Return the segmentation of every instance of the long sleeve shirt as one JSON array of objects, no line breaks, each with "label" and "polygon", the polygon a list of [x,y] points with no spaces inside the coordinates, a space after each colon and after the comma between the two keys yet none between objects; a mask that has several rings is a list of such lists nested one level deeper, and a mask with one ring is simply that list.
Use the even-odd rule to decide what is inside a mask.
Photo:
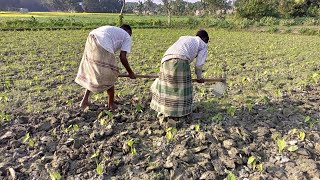
[{"label": "long sleeve shirt", "polygon": [[195,72],[197,76],[197,80],[202,78],[202,68],[206,60],[207,56],[208,47],[207,45],[200,37],[196,36],[181,36],[172,46],[168,48],[163,57],[161,63],[162,63],[170,59],[177,58],[185,60],[187,60],[190,64],[196,57]]}]

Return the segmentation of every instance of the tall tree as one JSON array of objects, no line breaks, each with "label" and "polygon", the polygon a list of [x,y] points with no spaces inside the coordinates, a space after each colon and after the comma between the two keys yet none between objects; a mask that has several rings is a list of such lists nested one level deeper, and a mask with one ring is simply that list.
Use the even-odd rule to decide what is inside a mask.
[{"label": "tall tree", "polygon": [[206,5],[206,7],[207,11],[211,14],[216,14],[217,10],[221,10],[224,9],[225,5],[225,4],[224,0],[203,0],[203,1]]},{"label": "tall tree", "polygon": [[144,5],[145,14],[152,13],[154,8],[154,4],[153,4],[152,0],[145,0]]},{"label": "tall tree", "polygon": [[172,5],[172,0],[162,0],[163,4],[167,14],[168,20],[168,26],[171,26],[171,22],[172,8],[173,10]]},{"label": "tall tree", "polygon": [[124,16],[123,17],[123,12],[125,8],[125,0],[123,0],[123,2],[119,17],[119,25],[122,25],[123,24],[123,20]]},{"label": "tall tree", "polygon": [[278,15],[277,6],[277,0],[237,0],[236,3],[237,12],[240,16],[252,19],[257,19],[261,18],[265,16],[276,16]]}]

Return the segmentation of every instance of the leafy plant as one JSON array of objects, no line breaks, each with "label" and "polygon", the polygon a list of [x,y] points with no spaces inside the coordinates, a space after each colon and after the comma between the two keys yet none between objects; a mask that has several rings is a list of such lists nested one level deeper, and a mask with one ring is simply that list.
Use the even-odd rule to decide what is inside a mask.
[{"label": "leafy plant", "polygon": [[200,124],[196,124],[195,127],[195,131],[198,132],[200,131]]},{"label": "leafy plant", "polygon": [[134,147],[133,146],[136,141],[137,140],[133,138],[127,141],[127,144],[130,148],[131,152],[132,155],[136,155],[137,151],[136,153],[136,148]]},{"label": "leafy plant", "polygon": [[280,137],[277,141],[277,145],[280,153],[284,150],[287,145],[285,139],[280,139]]},{"label": "leafy plant", "polygon": [[61,180],[61,176],[59,172],[54,172],[56,171],[48,173],[50,174],[50,176],[51,180]]},{"label": "leafy plant", "polygon": [[236,180],[236,176],[232,173],[234,172],[229,171],[227,176],[227,180]]},{"label": "leafy plant", "polygon": [[235,116],[236,108],[232,106],[228,107],[227,109],[228,115],[229,113],[231,117],[234,117]]},{"label": "leafy plant", "polygon": [[136,108],[135,112],[138,113],[140,112],[141,114],[143,111],[143,106],[141,104],[137,104],[135,108]]},{"label": "leafy plant", "polygon": [[3,123],[1,122],[6,122],[10,121],[11,117],[10,115],[5,113],[6,112],[1,112],[0,115],[0,122]]},{"label": "leafy plant", "polygon": [[27,143],[30,147],[34,147],[35,146],[35,142],[31,137],[29,133],[26,133],[24,137],[22,138],[22,142],[25,143]]},{"label": "leafy plant", "polygon": [[306,116],[305,121],[304,122],[309,124],[310,128],[314,128],[313,127],[316,123],[320,124],[320,119],[313,119],[309,116]]},{"label": "leafy plant", "polygon": [[[97,118],[100,120],[100,125],[103,126],[108,124],[110,120],[114,119],[113,118],[113,116],[112,112],[108,111],[103,111],[101,112],[100,112]],[[103,115],[106,114],[106,116]]]},{"label": "leafy plant", "polygon": [[104,171],[104,162],[103,161],[99,163],[96,163],[97,167],[96,166],[96,171],[98,175],[102,175]]},{"label": "leafy plant", "polygon": [[172,127],[168,127],[170,128],[167,128],[166,132],[166,136],[169,141],[173,140],[174,136],[174,135],[177,131],[177,129]]},{"label": "leafy plant", "polygon": [[289,146],[288,149],[288,151],[293,152],[297,150],[298,150],[298,146],[294,145],[293,146]]},{"label": "leafy plant", "polygon": [[216,122],[217,123],[218,123],[223,120],[223,117],[221,113],[216,114],[215,116],[211,117],[211,120]]},{"label": "leafy plant", "polygon": [[68,126],[65,130],[66,133],[69,133],[71,130],[72,134],[72,137],[74,137],[75,133],[79,131],[79,128],[77,124],[72,124]]}]

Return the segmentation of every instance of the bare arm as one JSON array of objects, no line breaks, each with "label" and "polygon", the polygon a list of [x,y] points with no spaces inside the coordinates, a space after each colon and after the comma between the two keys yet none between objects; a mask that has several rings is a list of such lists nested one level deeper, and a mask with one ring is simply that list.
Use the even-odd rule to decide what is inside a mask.
[{"label": "bare arm", "polygon": [[120,54],[120,60],[123,66],[124,66],[128,73],[131,79],[135,79],[136,78],[135,75],[130,66],[127,59],[127,52],[125,51],[121,51]]}]

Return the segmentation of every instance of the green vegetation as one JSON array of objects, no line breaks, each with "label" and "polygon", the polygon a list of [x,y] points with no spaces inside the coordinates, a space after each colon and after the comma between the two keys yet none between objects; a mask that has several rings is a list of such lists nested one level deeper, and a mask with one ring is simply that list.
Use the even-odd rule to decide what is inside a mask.
[{"label": "green vegetation", "polygon": [[[316,85],[315,74],[319,74],[318,64],[320,36],[306,36],[286,34],[278,34],[243,32],[232,32],[221,30],[208,29],[211,39],[208,58],[204,68],[206,77],[217,77],[224,71],[222,67],[227,66],[227,72],[229,91],[222,100],[206,93],[200,96],[201,88],[195,88],[195,97],[198,102],[206,102],[205,112],[209,114],[213,121],[219,122],[224,118],[235,116],[237,107],[245,105],[251,110],[254,104],[268,104],[273,101],[281,100],[284,93],[294,99],[293,89],[302,89],[308,86]],[[81,59],[88,30],[60,30],[58,31],[35,31],[13,32],[0,32],[2,47],[0,51],[0,82],[6,84],[0,92],[0,113],[3,120],[10,120],[16,110],[24,111],[28,113],[55,112],[60,106],[70,106],[69,103],[77,104],[79,96],[83,90],[74,80]],[[129,59],[136,74],[154,74],[159,72],[160,60],[166,49],[181,35],[193,35],[195,30],[183,29],[179,31],[173,31],[169,29],[134,29],[132,49]],[[120,78],[116,88],[117,95],[121,98],[131,95],[141,98],[148,95],[152,80],[141,80],[129,81],[125,78]],[[93,103],[104,103],[106,99],[106,94],[102,94],[93,99]],[[218,102],[227,114],[218,111],[213,102]],[[142,112],[141,102],[132,108],[137,112]],[[105,113],[107,117],[101,115],[100,119],[110,119],[110,113]],[[317,118],[312,118],[305,123],[316,123]],[[241,88],[241,93],[237,92]],[[272,111],[271,106],[268,110]]]},{"label": "green vegetation", "polygon": [[[222,17],[208,16],[195,17],[197,16],[172,16],[171,19],[170,27],[175,28],[179,28],[183,27],[188,29],[192,28],[210,28],[233,29],[235,30],[240,29],[247,29],[257,31],[292,33],[297,33],[311,35],[320,35],[320,19],[316,17],[278,18],[268,16],[253,20],[252,19],[244,18],[232,15]],[[105,25],[119,25],[119,14],[103,13],[73,13],[49,12],[39,13],[35,12],[24,14],[13,12],[2,12],[0,15],[0,29],[5,30],[26,30],[31,29],[35,30],[40,29],[91,29]],[[169,27],[166,16],[160,15],[144,16],[140,16],[132,14],[126,14],[123,18],[123,22],[129,24],[135,28],[165,28]]]}]

